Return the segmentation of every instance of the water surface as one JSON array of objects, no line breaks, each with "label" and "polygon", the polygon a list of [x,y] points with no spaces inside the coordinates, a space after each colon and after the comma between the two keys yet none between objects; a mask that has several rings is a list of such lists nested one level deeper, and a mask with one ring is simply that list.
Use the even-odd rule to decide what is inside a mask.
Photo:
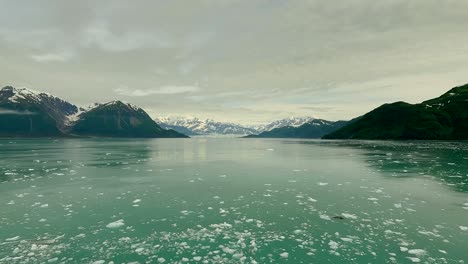
[{"label": "water surface", "polygon": [[286,263],[468,263],[468,142],[317,141],[311,140],[196,138],[191,139],[119,140],[65,139],[0,139],[0,263]]}]

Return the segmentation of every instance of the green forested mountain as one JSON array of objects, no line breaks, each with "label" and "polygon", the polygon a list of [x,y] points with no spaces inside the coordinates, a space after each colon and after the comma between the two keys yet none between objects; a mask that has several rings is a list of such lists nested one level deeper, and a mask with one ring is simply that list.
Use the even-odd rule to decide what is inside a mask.
[{"label": "green forested mountain", "polygon": [[390,104],[385,104],[364,115],[357,120],[348,124],[342,128],[323,137],[325,139],[409,139],[432,140],[464,140],[468,139],[468,85],[464,85],[452,89],[438,98],[425,101],[419,104],[411,104],[403,102],[398,102]]}]

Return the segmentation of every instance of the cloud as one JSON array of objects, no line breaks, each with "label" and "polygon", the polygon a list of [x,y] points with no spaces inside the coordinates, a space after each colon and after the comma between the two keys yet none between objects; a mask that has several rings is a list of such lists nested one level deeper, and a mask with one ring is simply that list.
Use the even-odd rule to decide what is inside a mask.
[{"label": "cloud", "polygon": [[[417,102],[440,95],[451,87],[468,82],[468,33],[468,1],[456,0],[439,1],[435,0],[362,0],[340,1],[307,0],[303,1],[257,0],[245,1],[233,0],[165,1],[143,0],[134,1],[116,0],[90,1],[0,1],[0,45],[1,55],[0,71],[4,82],[28,86],[54,94],[83,105],[98,101],[108,101],[120,96],[156,113],[187,114],[239,122],[271,120],[288,115],[318,114],[325,119],[348,119],[362,114],[383,103],[398,100]],[[239,108],[256,106],[254,112]],[[126,88],[121,84],[132,84]]]},{"label": "cloud", "polygon": [[69,52],[60,52],[58,53],[47,53],[43,54],[33,55],[31,57],[34,61],[42,63],[53,62],[63,62],[67,61],[73,57],[73,54]]},{"label": "cloud", "polygon": [[162,86],[158,88],[154,89],[150,89],[142,90],[139,89],[133,90],[126,88],[120,88],[114,89],[114,92],[120,95],[132,97],[142,97],[152,95],[167,95],[180,94],[191,93],[196,92],[200,90],[200,88],[196,86],[181,86],[170,85],[166,86]]},{"label": "cloud", "polygon": [[142,32],[136,31],[115,33],[111,31],[106,23],[99,22],[84,30],[84,31],[82,44],[86,47],[91,47],[94,45],[105,51],[112,52],[121,52],[150,47],[155,48],[166,48],[170,46],[170,43],[160,34],[155,34],[153,31],[151,35],[147,32]]},{"label": "cloud", "polygon": [[3,109],[0,108],[0,115],[36,115],[37,113],[26,110],[22,111],[17,110]]}]

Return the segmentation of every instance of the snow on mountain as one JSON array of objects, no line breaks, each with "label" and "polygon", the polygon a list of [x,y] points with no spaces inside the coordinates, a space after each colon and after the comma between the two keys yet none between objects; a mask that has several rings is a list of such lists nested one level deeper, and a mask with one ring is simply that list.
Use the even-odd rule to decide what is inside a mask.
[{"label": "snow on mountain", "polygon": [[0,90],[0,97],[3,101],[3,105],[6,107],[18,107],[23,108],[34,107],[48,113],[52,117],[60,123],[67,124],[68,122],[68,116],[72,116],[78,113],[79,111],[78,107],[62,99],[44,92],[39,92],[25,88],[15,88],[10,86],[6,86]]},{"label": "snow on mountain", "polygon": [[[48,111],[55,118],[63,123],[63,125],[67,127],[73,125],[73,123],[79,120],[80,115],[97,107],[115,104],[121,101],[113,101],[106,103],[95,103],[82,107],[78,107],[62,99],[48,93],[35,91],[27,88],[18,88],[7,86],[0,90],[0,97],[5,98],[10,104],[19,105],[30,105],[32,104],[39,105]],[[121,102],[131,109],[138,111],[142,110],[140,107],[126,102]]]},{"label": "snow on mountain", "polygon": [[294,127],[298,127],[308,122],[310,122],[316,119],[317,118],[311,117],[289,117],[291,118],[286,118],[275,121],[266,125],[258,126],[257,125],[256,129],[260,134],[260,132],[269,131],[276,128],[284,127],[289,126]]},{"label": "snow on mountain", "polygon": [[265,131],[269,131],[276,128],[288,126],[298,127],[306,123],[317,119],[310,117],[294,117],[278,120],[265,125],[255,126],[242,125],[228,122],[220,122],[209,119],[201,119],[194,117],[160,117],[155,119],[155,122],[164,128],[169,129],[173,129],[181,133],[184,133],[190,135],[246,135],[257,134]]},{"label": "snow on mountain", "polygon": [[218,122],[210,119],[206,119],[177,117],[161,117],[155,119],[155,122],[165,129],[173,129],[181,133],[184,133],[190,135],[245,135],[257,133],[257,130],[249,127],[234,123],[222,122]]},{"label": "snow on mountain", "polygon": [[47,106],[52,107],[56,107],[60,109],[65,115],[77,113],[78,109],[76,106],[66,101],[54,96],[44,92],[38,92],[30,89],[24,88],[16,88],[9,86],[5,86],[1,91],[2,95],[5,95],[11,103],[16,103],[14,104],[23,103],[41,103]]}]

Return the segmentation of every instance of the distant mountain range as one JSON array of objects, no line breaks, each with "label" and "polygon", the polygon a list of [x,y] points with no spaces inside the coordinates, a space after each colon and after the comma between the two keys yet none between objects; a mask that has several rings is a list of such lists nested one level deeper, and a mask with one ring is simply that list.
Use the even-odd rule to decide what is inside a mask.
[{"label": "distant mountain range", "polygon": [[142,137],[146,138],[167,137],[187,137],[182,134],[172,130],[165,130],[155,123],[143,109],[120,101],[115,101],[103,104],[95,104],[87,108],[80,108],[66,101],[52,95],[23,88],[16,88],[8,86],[0,89],[0,136],[7,137],[50,137],[73,136],[114,137]]},{"label": "distant mountain range", "polygon": [[258,131],[253,128],[244,126],[239,124],[224,122],[219,122],[209,119],[190,118],[176,117],[171,118],[167,117],[155,118],[155,121],[162,127],[168,129],[172,129],[181,133],[188,135],[245,135],[254,133]]},{"label": "distant mountain range", "polygon": [[269,131],[263,132],[257,135],[249,135],[245,138],[320,138],[327,134],[337,130],[347,124],[347,121],[330,121],[319,119],[313,119],[301,125],[296,127],[292,126],[287,126],[275,128]]},{"label": "distant mountain range", "polygon": [[209,119],[187,118],[158,118],[154,120],[141,108],[121,101],[114,101],[102,104],[97,103],[85,108],[79,107],[52,95],[23,88],[5,87],[0,90],[0,137],[50,137],[73,136],[100,137],[141,137],[145,138],[166,137],[188,137],[185,135],[234,135],[252,138],[313,138],[336,139],[385,139],[468,140],[468,85],[456,87],[439,97],[416,104],[401,102],[383,105],[362,116],[349,121],[330,121],[308,117],[285,118],[263,126],[247,126],[233,123],[219,122]]},{"label": "distant mountain range", "polygon": [[198,135],[235,135],[240,136],[257,134],[265,131],[269,131],[273,129],[287,126],[292,127],[298,127],[309,121],[314,120],[312,117],[294,117],[282,119],[265,125],[249,126],[234,123],[224,122],[220,122],[209,119],[201,119],[194,117],[187,118],[183,117],[162,117],[154,119],[161,127],[174,130],[184,134],[193,136]]},{"label": "distant mountain range", "polygon": [[281,120],[274,121],[266,125],[258,126],[255,127],[257,131],[257,133],[260,133],[273,130],[273,129],[285,127],[298,127],[306,123],[316,119],[317,118],[311,117],[288,117],[290,118],[279,119]]},{"label": "distant mountain range", "polygon": [[468,83],[467,85],[456,87],[441,96],[437,98],[425,101],[419,104],[411,104],[403,102],[398,102],[390,104],[385,104],[362,116],[347,125],[336,131],[324,136],[325,139],[388,139],[405,140],[409,139],[426,140],[468,140]]}]

